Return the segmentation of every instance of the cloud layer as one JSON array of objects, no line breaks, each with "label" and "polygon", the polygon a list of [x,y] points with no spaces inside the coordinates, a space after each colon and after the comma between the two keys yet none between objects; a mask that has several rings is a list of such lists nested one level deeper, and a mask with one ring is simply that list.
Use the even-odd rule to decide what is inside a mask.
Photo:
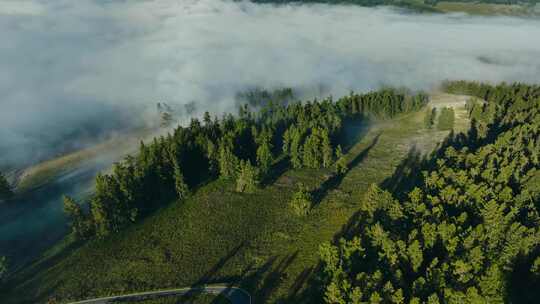
[{"label": "cloud layer", "polygon": [[366,8],[351,6],[309,5],[275,6],[212,0],[107,1],[103,0],[60,0],[0,1],[0,160],[0,164],[44,157],[65,143],[77,144],[82,134],[89,138],[115,130],[138,126],[144,123],[144,113],[153,110],[157,101],[180,104],[196,101],[199,109],[219,112],[229,110],[235,93],[248,87],[269,87],[326,88],[326,93],[338,96],[353,90],[362,91],[385,85],[404,86],[416,89],[429,89],[445,79],[469,79],[489,81],[515,81],[540,82],[540,38],[540,20],[501,17],[472,17],[464,15],[417,15],[389,8]]}]

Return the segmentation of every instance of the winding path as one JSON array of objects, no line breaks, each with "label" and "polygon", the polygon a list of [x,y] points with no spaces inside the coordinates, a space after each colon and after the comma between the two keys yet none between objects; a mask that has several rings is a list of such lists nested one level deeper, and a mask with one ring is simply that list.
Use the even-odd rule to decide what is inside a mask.
[{"label": "winding path", "polygon": [[69,303],[72,304],[98,304],[115,303],[128,301],[161,298],[159,297],[180,296],[185,295],[192,292],[212,294],[221,294],[231,301],[232,304],[251,304],[251,297],[248,292],[240,288],[221,285],[208,285],[210,286],[198,287],[190,287],[175,289],[143,292],[117,296],[99,298]]}]

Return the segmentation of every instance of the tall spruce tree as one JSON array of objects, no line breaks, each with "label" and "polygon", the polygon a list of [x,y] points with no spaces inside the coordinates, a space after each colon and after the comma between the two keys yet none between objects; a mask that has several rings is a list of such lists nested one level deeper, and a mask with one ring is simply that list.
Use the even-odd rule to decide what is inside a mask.
[{"label": "tall spruce tree", "polygon": [[335,152],[336,156],[335,171],[339,174],[343,174],[347,172],[348,168],[347,161],[344,154],[343,155],[342,149],[340,145],[338,145]]},{"label": "tall spruce tree", "polygon": [[236,186],[236,191],[238,192],[253,193],[259,185],[259,171],[257,167],[251,165],[251,163],[248,159],[247,161],[241,160],[240,162],[239,169]]},{"label": "tall spruce tree", "polygon": [[85,215],[81,207],[72,197],[65,195],[63,198],[63,209],[67,216],[70,218],[71,222],[70,224],[72,232],[77,239],[82,239],[86,238],[90,236],[92,227],[90,219]]},{"label": "tall spruce tree", "polygon": [[424,127],[427,129],[432,129],[435,122],[436,114],[436,108],[428,108],[425,113],[424,120]]},{"label": "tall spruce tree", "polygon": [[256,153],[258,166],[261,170],[263,174],[266,174],[270,168],[273,162],[272,147],[269,139],[265,139],[260,145],[257,149]]},{"label": "tall spruce tree", "polygon": [[174,165],[174,172],[175,188],[177,195],[178,199],[181,200],[185,199],[189,194],[189,188],[187,184],[185,182],[184,176],[182,172],[178,163],[179,162],[175,162]]}]

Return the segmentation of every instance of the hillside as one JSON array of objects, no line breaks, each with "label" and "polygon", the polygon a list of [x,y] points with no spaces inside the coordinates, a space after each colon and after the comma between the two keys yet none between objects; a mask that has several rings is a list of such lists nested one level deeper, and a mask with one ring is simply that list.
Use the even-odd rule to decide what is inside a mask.
[{"label": "hillside", "polygon": [[[11,303],[42,301],[52,297],[63,301],[130,292],[211,283],[229,283],[242,286],[253,294],[255,303],[274,302],[280,300],[292,303],[313,302],[310,294],[317,293],[318,249],[320,244],[335,239],[353,218],[371,183],[386,184],[396,183],[406,173],[406,167],[420,159],[420,151],[430,151],[447,135],[449,131],[428,130],[423,126],[424,110],[389,118],[349,123],[341,140],[347,152],[346,159],[350,169],[342,177],[330,178],[331,171],[324,169],[290,169],[278,172],[267,185],[250,194],[236,192],[234,182],[226,180],[213,181],[199,188],[185,202],[172,202],[139,223],[102,240],[93,240],[80,246],[75,244],[59,246],[29,268],[15,274],[5,289],[5,297]],[[315,194],[314,204],[308,216],[300,218],[290,210],[289,201],[299,182],[310,186]],[[459,115],[464,109],[465,97],[436,94],[430,101],[429,107],[447,106],[450,99],[458,102],[453,104],[458,112],[456,126],[467,127],[467,116]]]}]

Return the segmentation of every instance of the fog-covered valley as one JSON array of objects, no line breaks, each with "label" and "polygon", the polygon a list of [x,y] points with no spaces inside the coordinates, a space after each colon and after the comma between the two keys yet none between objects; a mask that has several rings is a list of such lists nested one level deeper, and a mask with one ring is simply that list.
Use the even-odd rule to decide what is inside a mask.
[{"label": "fog-covered valley", "polygon": [[156,124],[156,102],[165,102],[172,105],[196,104],[196,113],[233,111],[234,97],[240,91],[256,87],[269,88],[292,87],[308,95],[346,95],[350,90],[363,91],[384,86],[406,86],[413,89],[431,89],[444,79],[538,82],[540,75],[540,39],[540,21],[506,17],[473,17],[462,14],[428,15],[413,14],[394,8],[366,8],[354,6],[304,5],[277,6],[215,0],[183,1],[72,1],[66,0],[4,1],[0,2],[0,35],[4,41],[0,49],[0,122],[0,168],[21,167],[96,143],[115,133]]},{"label": "fog-covered valley", "polygon": [[[498,0],[452,2],[433,0],[349,0],[364,5],[391,3],[397,7],[329,4],[306,4],[277,0],[252,0],[282,5],[226,0],[0,0],[0,253],[0,303],[62,303],[103,296],[130,294],[160,289],[179,288],[190,297],[193,290],[184,287],[223,283],[223,295],[238,287],[256,303],[325,303],[387,302],[391,303],[502,302],[525,303],[540,296],[534,286],[540,282],[540,211],[540,132],[540,46],[540,19],[529,13],[536,1],[502,3]],[[449,13],[458,9],[486,16]]]}]

